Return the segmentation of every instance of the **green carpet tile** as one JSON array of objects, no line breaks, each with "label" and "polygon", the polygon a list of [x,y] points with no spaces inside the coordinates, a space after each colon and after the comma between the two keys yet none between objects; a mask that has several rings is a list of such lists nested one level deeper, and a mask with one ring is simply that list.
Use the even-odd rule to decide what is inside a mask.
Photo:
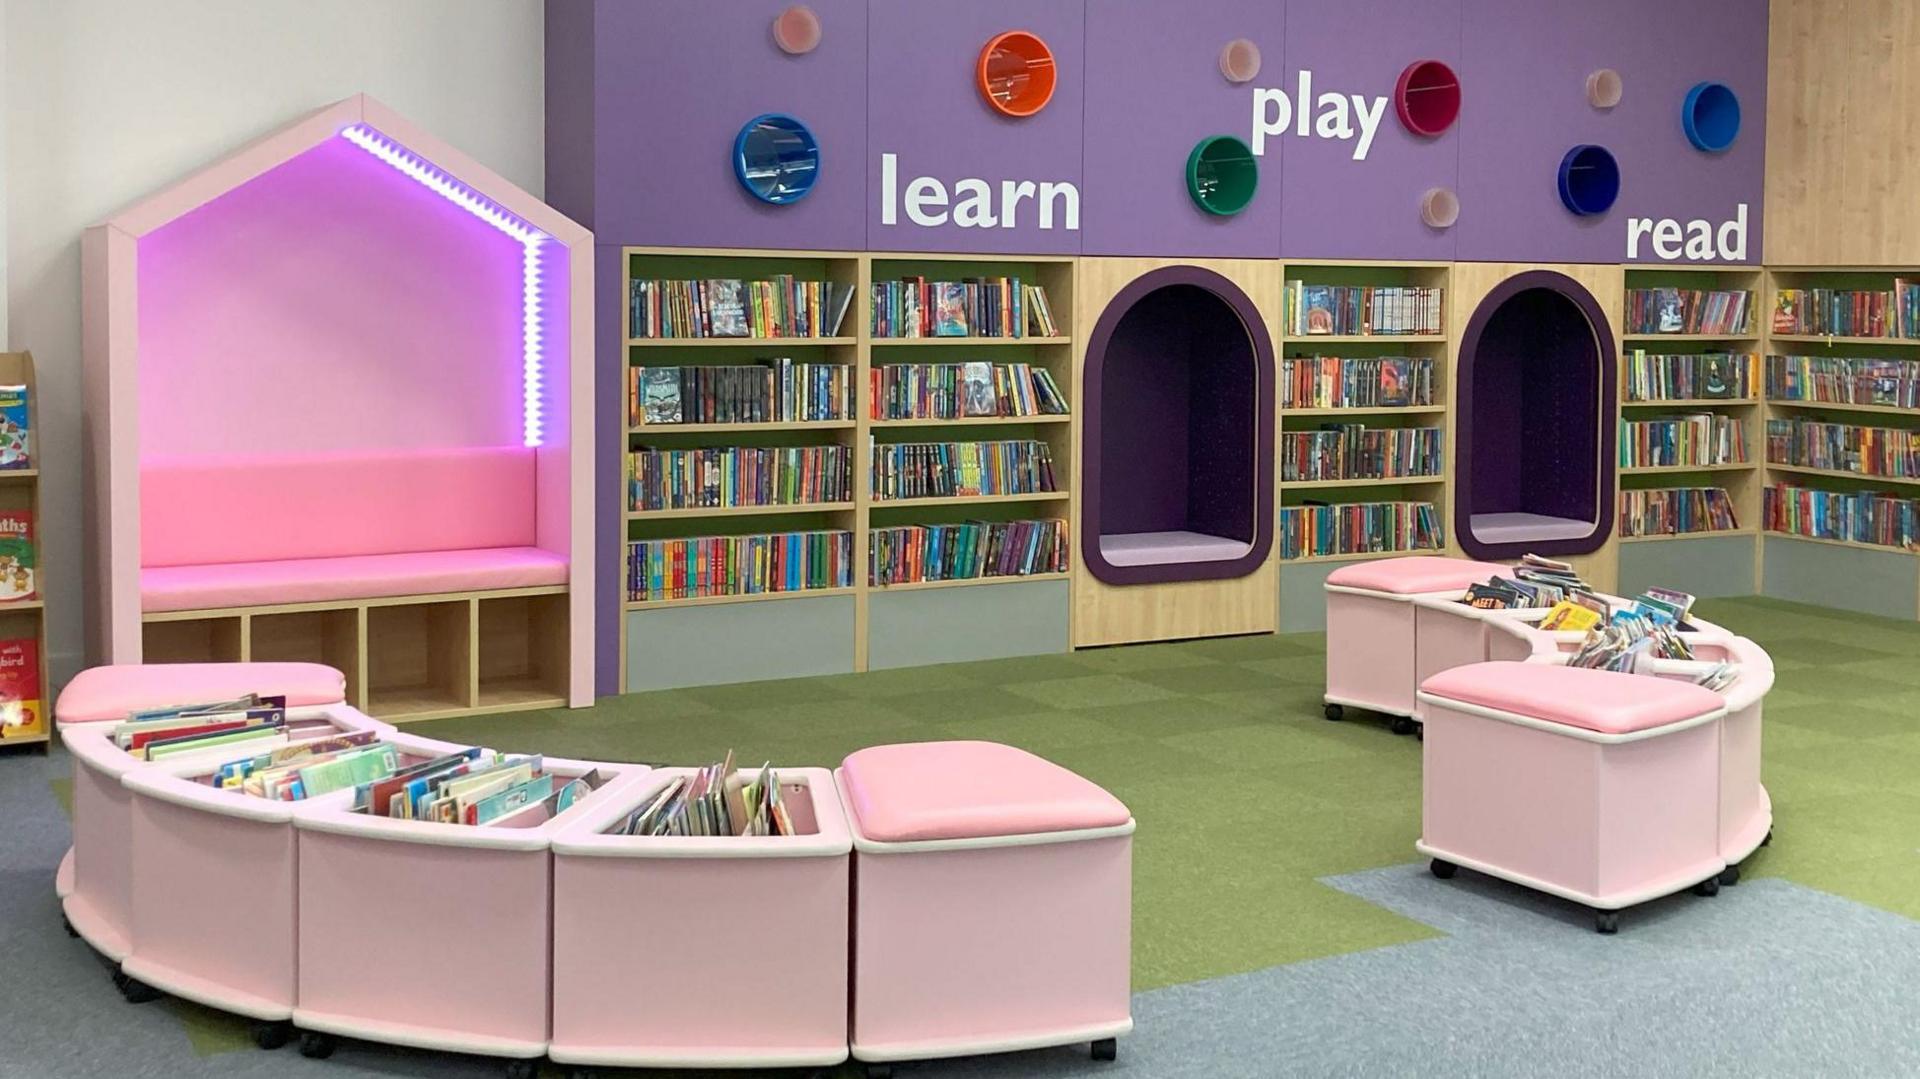
[{"label": "green carpet tile", "polygon": [[[1172,643],[874,673],[658,692],[603,699],[595,708],[444,720],[408,727],[427,736],[570,756],[690,763],[714,760],[731,748],[750,761],[830,766],[855,749],[878,743],[965,738],[996,740],[1032,750],[1104,784],[1136,815],[1134,983],[1141,990],[1418,939],[1432,930],[1317,882],[1319,878],[1411,861],[1419,826],[1419,744],[1365,717],[1332,724],[1321,717],[1324,638],[1303,634]],[[1776,808],[1780,840],[1748,862],[1749,874],[1775,875],[1920,919],[1920,625],[1761,599],[1702,601],[1701,615],[1763,644],[1775,659],[1779,678],[1765,708],[1765,778]]]}]

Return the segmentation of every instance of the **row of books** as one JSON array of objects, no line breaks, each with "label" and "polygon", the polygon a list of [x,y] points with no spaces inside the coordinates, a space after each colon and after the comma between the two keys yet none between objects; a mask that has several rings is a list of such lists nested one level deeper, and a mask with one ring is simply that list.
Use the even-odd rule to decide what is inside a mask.
[{"label": "row of books", "polygon": [[554,817],[605,782],[596,770],[568,781],[546,769],[542,755],[503,755],[474,746],[436,757],[390,767],[385,774],[356,786],[355,811],[393,819],[479,826],[536,825]]},{"label": "row of books", "polygon": [[1746,436],[1746,424],[1740,417],[1709,413],[1691,413],[1687,415],[1639,421],[1621,421],[1617,462],[1623,467],[1660,467],[1694,465],[1742,464],[1750,460]]},{"label": "row of books", "polygon": [[1552,610],[1568,600],[1587,602],[1600,599],[1587,585],[1570,563],[1546,558],[1530,552],[1513,569],[1510,576],[1493,576],[1487,582],[1470,585],[1459,601],[1476,609],[1491,610],[1515,610],[1519,609]]},{"label": "row of books", "polygon": [[1065,572],[1069,566],[1068,524],[1062,519],[1003,521],[874,528],[870,533],[869,580],[874,586]]},{"label": "row of books", "polygon": [[1644,401],[1707,399],[1749,399],[1758,397],[1759,367],[1757,354],[1724,353],[1652,354],[1637,348],[1624,356],[1623,382],[1627,401]]},{"label": "row of books", "polygon": [[852,587],[852,533],[844,530],[817,531],[639,540],[628,544],[627,583],[629,602],[648,602]]},{"label": "row of books", "polygon": [[1872,337],[1909,339],[1920,338],[1920,282],[1896,279],[1891,290],[1820,289],[1778,289],[1772,320],[1772,331],[1779,334]]},{"label": "row of books", "polygon": [[927,364],[891,364],[876,366],[870,372],[870,418],[878,420],[925,419],[1059,415],[1068,413],[1067,403],[1048,368],[1019,363],[970,362]]},{"label": "row of books", "polygon": [[1626,296],[1626,333],[1634,334],[1743,335],[1753,332],[1754,293],[1749,290],[1705,290],[1670,288],[1627,289]]},{"label": "row of books", "polygon": [[851,419],[853,375],[851,365],[802,363],[782,357],[745,365],[703,365],[672,367],[628,367],[628,412],[630,426],[648,425],[827,421]]},{"label": "row of books", "polygon": [[1014,277],[972,277],[957,281],[930,281],[922,277],[873,282],[870,330],[873,337],[891,339],[950,337],[1012,338],[1060,336],[1048,302],[1045,288]]},{"label": "row of books", "polygon": [[1283,315],[1289,336],[1330,335],[1374,335],[1403,334],[1438,335],[1444,332],[1444,288],[1415,286],[1342,286],[1309,284],[1295,279],[1286,283]]},{"label": "row of books", "polygon": [[1440,549],[1445,541],[1439,512],[1431,502],[1378,502],[1285,506],[1279,510],[1276,543],[1279,558],[1288,559],[1334,555]]},{"label": "row of books", "polygon": [[855,286],[828,281],[803,280],[787,273],[762,280],[722,279],[693,280],[633,279],[630,283],[630,336],[634,338],[820,338],[840,336]]},{"label": "row of books", "polygon": [[779,780],[769,761],[751,775],[735,769],[735,754],[730,749],[725,758],[688,775],[674,777],[609,830],[607,834],[631,836],[747,837],[790,836],[797,834],[793,818],[781,798]]},{"label": "row of books", "polygon": [[[1647,603],[1644,598],[1633,601],[1632,606],[1614,610],[1603,620],[1588,628],[1587,636],[1567,662],[1567,666],[1630,673],[1635,672],[1640,659],[1692,659],[1691,649],[1680,632],[1681,622],[1671,612],[1674,606],[1669,603]],[[1732,680],[1734,673],[1729,665],[1721,664],[1702,675],[1698,680],[1710,688],[1721,688]],[[1679,597],[1685,593],[1668,593]]]},{"label": "row of books", "polygon": [[1624,489],[1620,492],[1619,513],[1619,531],[1622,536],[1650,536],[1738,530],[1740,526],[1729,493],[1721,487],[1691,487],[1654,489]]},{"label": "row of books", "polygon": [[1843,492],[1814,489],[1790,484],[1773,484],[1763,490],[1763,525],[1765,530],[1815,538],[1875,545],[1912,551],[1920,547],[1920,499],[1882,492]]},{"label": "row of books", "polygon": [[1872,358],[1773,355],[1767,356],[1766,393],[1771,400],[1856,404],[1920,409],[1920,361]]},{"label": "row of books", "polygon": [[1434,394],[1434,359],[1426,357],[1371,357],[1300,356],[1282,358],[1280,377],[1281,409],[1380,408],[1432,405]]},{"label": "row of books", "polygon": [[1920,429],[1912,430],[1793,419],[1770,419],[1767,424],[1767,459],[1769,463],[1856,473],[1860,475],[1909,478],[1920,477]]},{"label": "row of books", "polygon": [[138,760],[159,760],[183,752],[203,750],[284,736],[287,732],[286,698],[248,694],[236,698],[179,704],[132,712],[108,732],[116,746]]},{"label": "row of books", "polygon": [[1326,425],[1311,431],[1283,431],[1279,433],[1282,482],[1430,477],[1441,474],[1444,464],[1442,427],[1383,428],[1354,424]]},{"label": "row of books", "polygon": [[872,493],[876,500],[1039,493],[1057,491],[1049,446],[1037,440],[1009,440],[1005,441],[875,444],[872,450]]},{"label": "row of books", "polygon": [[816,446],[774,448],[740,447],[677,449],[644,449],[628,454],[628,509],[635,511],[650,511],[758,506],[783,506],[851,501],[854,497],[852,470],[854,451],[850,446],[832,444]]}]

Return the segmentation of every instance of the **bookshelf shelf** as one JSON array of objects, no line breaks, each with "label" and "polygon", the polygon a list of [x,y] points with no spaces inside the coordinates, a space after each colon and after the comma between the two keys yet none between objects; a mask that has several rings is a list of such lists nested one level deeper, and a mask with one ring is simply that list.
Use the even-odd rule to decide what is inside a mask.
[{"label": "bookshelf shelf", "polygon": [[752,338],[730,337],[686,338],[627,338],[627,347],[709,347],[764,348],[770,346],[851,346],[859,343],[856,337],[839,336],[835,337],[764,337]]},{"label": "bookshelf shelf", "polygon": [[1070,492],[1058,491],[1012,494],[885,499],[873,499],[870,503],[870,508],[877,509],[907,506],[944,506],[1008,503],[1047,502],[1063,502],[1071,500]]},{"label": "bookshelf shelf", "polygon": [[1443,414],[1448,410],[1446,405],[1413,405],[1409,406],[1367,406],[1316,408],[1282,408],[1279,412],[1280,417],[1307,417],[1385,415],[1432,415]]},{"label": "bookshelf shelf", "polygon": [[1779,408],[1805,410],[1834,411],[1915,417],[1920,417],[1920,410],[1894,405],[1879,405],[1770,399],[1767,403],[1771,408]]},{"label": "bookshelf shelf", "polygon": [[1022,346],[1051,346],[1070,345],[1074,343],[1072,337],[993,337],[938,336],[934,337],[905,338],[871,337],[868,343],[875,348],[926,346],[987,347]]},{"label": "bookshelf shelf", "polygon": [[1837,346],[1841,345],[1882,346],[1920,348],[1920,339],[1908,338],[1810,335],[1800,334],[1771,334],[1769,340],[1775,342],[1796,342]]},{"label": "bookshelf shelf", "polygon": [[1817,468],[1772,462],[1768,462],[1766,466],[1769,470],[1796,474],[1827,477],[1851,480],[1872,484],[1891,484],[1903,486],[1920,486],[1920,477],[1872,475],[1849,471]]},{"label": "bookshelf shelf", "polygon": [[1636,466],[1621,466],[1619,470],[1622,475],[1649,475],[1685,473],[1749,471],[1759,467],[1759,462],[1738,462],[1736,463],[1664,465]]},{"label": "bookshelf shelf", "polygon": [[628,611],[643,611],[676,608],[784,600],[802,598],[854,595],[859,590],[856,586],[843,588],[808,589],[735,595],[696,597],[681,599],[646,601],[626,601],[623,607]]},{"label": "bookshelf shelf", "polygon": [[822,421],[778,421],[751,423],[669,424],[636,425],[628,428],[628,435],[703,434],[851,429],[857,426],[857,421],[849,419]]},{"label": "bookshelf shelf", "polygon": [[1726,530],[1706,530],[1676,533],[1641,535],[1636,536],[1622,535],[1618,537],[1620,543],[1633,543],[1711,538],[1722,537],[1753,536],[1757,535],[1757,530],[1750,528]]},{"label": "bookshelf shelf", "polygon": [[1627,334],[1621,339],[1625,342],[1704,342],[1757,343],[1761,340],[1760,335],[1753,333],[1715,334],[1693,334],[1653,333],[1651,334]]},{"label": "bookshelf shelf", "polygon": [[898,419],[869,421],[869,426],[876,429],[897,428],[1048,424],[1071,424],[1073,416],[1065,414],[1039,414],[1041,415],[1019,416],[968,417],[952,419]]},{"label": "bookshelf shelf", "polygon": [[38,480],[39,474],[38,469],[19,469],[17,470],[0,470],[0,482],[9,481]]},{"label": "bookshelf shelf", "polygon": [[1442,554],[1444,548],[1418,548],[1409,550],[1368,552],[1358,552],[1279,559],[1284,565],[1296,565],[1355,561]]},{"label": "bookshelf shelf", "polygon": [[1307,481],[1282,481],[1282,487],[1289,490],[1360,488],[1409,486],[1430,486],[1445,485],[1446,479],[1445,475],[1411,477],[1385,478],[1339,479]]},{"label": "bookshelf shelf", "polygon": [[1855,541],[1806,536],[1778,530],[1766,529],[1761,534],[1768,538],[1779,538],[1812,544],[1864,550],[1883,553],[1915,555],[1920,557],[1920,551],[1912,551],[1890,545],[1872,544]]},{"label": "bookshelf shelf", "polygon": [[1667,408],[1684,407],[1693,408],[1716,407],[1738,407],[1759,405],[1761,401],[1757,398],[1687,398],[1685,399],[1639,400],[1627,400],[1622,402],[1623,408]]},{"label": "bookshelf shelf", "polygon": [[1072,576],[1070,572],[1050,572],[1024,575],[1000,575],[975,578],[915,582],[886,585],[868,585],[869,592],[885,593],[971,586],[1009,584],[1055,580],[1068,580]]},{"label": "bookshelf shelf", "polygon": [[856,502],[844,502],[785,504],[758,506],[719,507],[699,507],[682,509],[629,511],[625,515],[627,520],[659,520],[716,517],[790,515],[829,512],[848,512],[856,509]]},{"label": "bookshelf shelf", "polygon": [[1316,335],[1288,336],[1281,338],[1282,345],[1335,344],[1421,344],[1444,345],[1450,342],[1449,335],[1433,334],[1371,334],[1331,335]]}]

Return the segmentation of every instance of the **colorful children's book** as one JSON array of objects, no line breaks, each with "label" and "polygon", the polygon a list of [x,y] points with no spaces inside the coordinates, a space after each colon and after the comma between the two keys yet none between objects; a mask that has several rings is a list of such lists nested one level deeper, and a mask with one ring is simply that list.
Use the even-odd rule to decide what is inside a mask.
[{"label": "colorful children's book", "polygon": [[935,336],[966,336],[970,333],[967,308],[966,285],[962,282],[938,282],[935,306]]},{"label": "colorful children's book", "polygon": [[0,640],[0,740],[37,736],[44,733],[46,728],[44,715],[37,640],[29,636]]},{"label": "colorful children's book", "polygon": [[747,337],[749,333],[744,285],[740,279],[714,279],[707,282],[707,298],[709,306],[710,337]]},{"label": "colorful children's book", "polygon": [[33,513],[29,509],[0,510],[0,602],[24,601],[37,598],[36,570],[37,558]]},{"label": "colorful children's book", "polygon": [[643,372],[642,403],[644,422],[650,424],[676,424],[682,422],[682,407],[679,368],[645,368]]},{"label": "colorful children's book", "polygon": [[30,451],[31,437],[27,386],[17,385],[0,385],[0,469],[12,470],[33,468]]},{"label": "colorful children's book", "polygon": [[961,365],[961,394],[962,416],[994,416],[998,414],[998,404],[994,384],[993,364],[986,362],[969,362]]}]

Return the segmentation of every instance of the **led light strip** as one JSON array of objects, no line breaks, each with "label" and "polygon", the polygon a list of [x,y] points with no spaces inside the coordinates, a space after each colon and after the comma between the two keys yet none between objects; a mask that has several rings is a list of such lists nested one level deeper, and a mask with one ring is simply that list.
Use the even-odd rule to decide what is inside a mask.
[{"label": "led light strip", "polygon": [[542,386],[543,338],[541,311],[541,246],[552,238],[365,124],[355,124],[340,132],[347,140],[521,244],[522,256],[523,445],[536,448],[542,444],[543,428],[540,403]]}]

